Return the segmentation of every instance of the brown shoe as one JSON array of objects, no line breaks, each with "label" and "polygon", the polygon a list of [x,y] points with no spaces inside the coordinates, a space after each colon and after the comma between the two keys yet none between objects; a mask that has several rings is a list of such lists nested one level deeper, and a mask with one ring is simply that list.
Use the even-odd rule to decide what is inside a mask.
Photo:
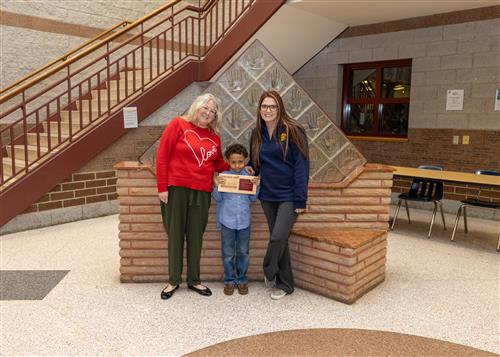
[{"label": "brown shoe", "polygon": [[248,286],[247,284],[238,284],[237,286],[239,294],[241,295],[245,295],[248,294],[249,291]]},{"label": "brown shoe", "polygon": [[234,291],[234,285],[232,284],[225,284],[224,289],[224,294],[227,295],[232,295]]}]

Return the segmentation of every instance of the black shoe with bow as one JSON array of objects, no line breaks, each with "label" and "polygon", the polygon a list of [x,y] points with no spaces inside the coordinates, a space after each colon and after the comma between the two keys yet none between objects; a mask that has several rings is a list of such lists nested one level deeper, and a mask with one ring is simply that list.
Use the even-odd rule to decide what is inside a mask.
[{"label": "black shoe with bow", "polygon": [[161,299],[165,300],[171,298],[176,290],[179,288],[179,285],[176,285],[173,289],[167,292],[166,292],[164,288],[161,293]]},{"label": "black shoe with bow", "polygon": [[211,296],[212,294],[211,290],[207,287],[202,285],[204,287],[202,288],[196,288],[195,286],[192,285],[188,286],[188,288],[202,295],[205,296]]}]

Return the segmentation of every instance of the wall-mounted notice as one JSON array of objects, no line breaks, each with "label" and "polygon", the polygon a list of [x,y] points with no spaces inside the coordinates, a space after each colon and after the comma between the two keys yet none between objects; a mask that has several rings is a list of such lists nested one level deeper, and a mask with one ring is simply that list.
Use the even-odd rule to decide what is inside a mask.
[{"label": "wall-mounted notice", "polygon": [[496,89],[495,98],[495,105],[494,110],[496,111],[500,111],[500,89]]},{"label": "wall-mounted notice", "polygon": [[463,110],[464,90],[462,89],[458,89],[454,90],[447,90],[446,110],[448,111],[453,110]]},{"label": "wall-mounted notice", "polygon": [[123,114],[124,128],[138,128],[138,124],[137,107],[124,107],[123,110]]}]

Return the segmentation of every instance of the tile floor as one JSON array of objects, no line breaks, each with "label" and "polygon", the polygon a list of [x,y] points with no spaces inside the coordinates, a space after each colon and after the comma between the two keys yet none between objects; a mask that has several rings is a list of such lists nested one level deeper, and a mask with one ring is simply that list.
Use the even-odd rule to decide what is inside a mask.
[{"label": "tile floor", "polygon": [[[170,301],[162,301],[159,296],[163,283],[123,284],[119,283],[118,219],[116,215],[0,236],[0,270],[70,270],[60,283],[41,301],[0,301],[1,330],[0,355],[155,355],[178,356],[220,342],[240,337],[281,330],[327,327],[356,328],[391,331],[439,339],[499,353],[499,254],[495,249],[500,226],[498,222],[470,218],[470,233],[466,237],[461,228],[454,243],[450,242],[451,228],[443,232],[441,222],[436,220],[432,239],[425,238],[430,212],[412,210],[413,223],[409,226],[403,214],[389,236],[386,281],[350,306],[299,289],[292,295],[278,301],[272,301],[262,282],[250,283],[250,294],[246,296],[224,296],[221,282],[208,282],[214,293],[212,297],[203,297],[182,287]],[[448,226],[454,217],[447,215]]]}]

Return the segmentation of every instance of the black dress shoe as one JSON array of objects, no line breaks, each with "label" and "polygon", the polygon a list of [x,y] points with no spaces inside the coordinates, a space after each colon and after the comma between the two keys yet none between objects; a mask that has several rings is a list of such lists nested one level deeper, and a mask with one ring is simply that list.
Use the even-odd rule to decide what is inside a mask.
[{"label": "black dress shoe", "polygon": [[174,289],[167,292],[164,291],[165,289],[161,291],[161,299],[165,300],[171,298],[176,290],[180,287],[179,286],[178,284]]},{"label": "black dress shoe", "polygon": [[192,286],[188,286],[188,288],[200,294],[200,295],[207,296],[211,296],[212,294],[211,290],[207,287],[205,285],[203,289],[197,288],[196,287],[191,285]]}]

